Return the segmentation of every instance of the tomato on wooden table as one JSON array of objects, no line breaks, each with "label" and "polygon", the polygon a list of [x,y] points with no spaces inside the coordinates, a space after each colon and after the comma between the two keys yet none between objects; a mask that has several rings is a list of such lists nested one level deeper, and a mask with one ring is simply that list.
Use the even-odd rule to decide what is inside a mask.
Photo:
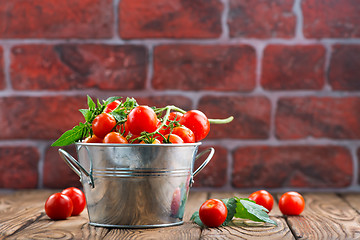
[{"label": "tomato on wooden table", "polygon": [[219,227],[226,219],[228,211],[226,206],[221,200],[217,199],[209,199],[202,204],[199,210],[199,215],[200,219],[206,226],[211,227]]},{"label": "tomato on wooden table", "polygon": [[305,201],[301,194],[291,191],[292,192],[287,192],[282,195],[279,201],[279,208],[281,212],[285,215],[297,215],[301,214],[305,207]]},{"label": "tomato on wooden table", "polygon": [[143,132],[145,131],[149,133],[153,132],[157,129],[158,119],[153,109],[147,106],[138,106],[131,110],[127,117],[128,127],[130,132],[135,135],[139,135]]},{"label": "tomato on wooden table", "polygon": [[208,119],[205,114],[198,110],[190,110],[183,115],[180,120],[180,124],[183,125],[192,130],[195,136],[195,141],[197,142],[205,138],[208,134],[210,130],[210,123]]},{"label": "tomato on wooden table", "polygon": [[71,199],[67,196],[61,193],[55,193],[50,196],[45,203],[45,211],[46,213],[51,219],[56,220],[63,220],[71,216],[71,215],[73,211],[73,203]]},{"label": "tomato on wooden table", "polygon": [[84,209],[86,205],[86,201],[85,194],[79,189],[74,187],[70,187],[63,190],[61,193],[67,196],[72,200],[73,206],[73,210],[71,216],[76,216],[80,214]]},{"label": "tomato on wooden table", "polygon": [[256,204],[260,205],[266,208],[269,212],[272,210],[274,201],[273,197],[268,191],[264,190],[260,190],[250,194],[251,195],[247,198],[256,202]]},{"label": "tomato on wooden table", "polygon": [[96,117],[95,118],[92,123],[92,128],[93,132],[96,136],[100,138],[104,138],[106,134],[113,130],[116,125],[116,121],[114,117],[111,115],[107,113],[102,113]]}]

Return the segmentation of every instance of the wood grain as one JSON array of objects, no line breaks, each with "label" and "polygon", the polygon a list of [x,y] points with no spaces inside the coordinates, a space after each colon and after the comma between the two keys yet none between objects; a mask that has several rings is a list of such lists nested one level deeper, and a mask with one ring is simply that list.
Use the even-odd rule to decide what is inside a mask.
[{"label": "wood grain", "polygon": [[360,215],[360,198],[359,194],[351,193],[347,194],[341,194],[341,197],[347,202],[348,202],[351,207],[353,207]]},{"label": "wood grain", "polygon": [[[256,223],[249,221],[245,221],[236,219],[233,224],[225,227],[217,228],[205,228],[202,233],[201,239],[294,239],[290,229],[283,218],[274,216],[270,214],[272,220],[273,220],[277,223],[277,227],[271,224],[263,223]],[[215,193],[210,195],[210,198],[216,198],[221,199],[236,196],[241,198],[245,198],[249,196],[249,194],[227,193]],[[277,216],[279,211],[276,206],[277,204],[275,203],[274,212],[276,216]]]},{"label": "wood grain", "polygon": [[288,216],[287,220],[297,238],[308,239],[360,239],[360,216],[350,205],[337,195],[324,193],[325,194],[304,194],[305,203],[305,211],[299,216]]}]

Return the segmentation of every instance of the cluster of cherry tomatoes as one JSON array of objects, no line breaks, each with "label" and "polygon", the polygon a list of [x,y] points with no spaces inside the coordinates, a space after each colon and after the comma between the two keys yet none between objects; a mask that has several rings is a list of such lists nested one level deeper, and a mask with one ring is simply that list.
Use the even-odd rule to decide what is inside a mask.
[{"label": "cluster of cherry tomatoes", "polygon": [[[201,220],[206,226],[211,227],[219,227],[226,220],[228,212],[226,205],[221,200],[217,199],[209,199],[202,204],[199,210],[199,216]],[[301,194],[291,191],[283,194],[279,200],[279,208],[283,215],[300,215],[304,209],[305,205],[305,201]],[[255,201],[255,203],[264,207],[270,212],[272,210],[274,202],[273,196],[266,190],[260,190],[251,194],[248,198],[251,200]]]},{"label": "cluster of cherry tomatoes", "polygon": [[153,109],[148,106],[144,105],[137,106],[127,112],[126,121],[118,122],[111,112],[118,108],[121,102],[117,100],[108,104],[102,113],[95,117],[92,123],[92,131],[93,135],[86,138],[83,142],[90,143],[116,143],[120,144],[133,143],[148,143],[152,144],[171,143],[175,144],[184,143],[192,143],[197,142],[205,138],[208,134],[210,130],[210,123],[205,114],[198,110],[193,110],[183,113],[179,111],[169,111],[160,120],[157,113]]},{"label": "cluster of cherry tomatoes", "polygon": [[84,193],[80,189],[73,187],[64,189],[62,192],[52,194],[47,200],[45,204],[45,211],[49,218],[56,220],[63,220],[71,216],[76,216],[80,214],[84,209],[86,205],[86,201]]}]

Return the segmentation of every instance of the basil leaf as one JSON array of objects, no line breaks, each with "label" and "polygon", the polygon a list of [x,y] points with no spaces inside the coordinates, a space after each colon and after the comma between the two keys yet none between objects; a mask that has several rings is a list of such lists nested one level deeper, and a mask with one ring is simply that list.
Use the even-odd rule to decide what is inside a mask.
[{"label": "basil leaf", "polygon": [[230,223],[234,216],[236,212],[237,202],[235,198],[228,198],[226,199],[221,199],[221,200],[226,206],[228,211],[227,216],[227,217],[222,225],[225,226],[226,226]]},{"label": "basil leaf", "polygon": [[246,219],[258,222],[265,222],[277,225],[276,222],[269,218],[268,213],[267,215],[268,210],[262,206],[255,203],[255,202],[248,199],[242,199],[235,197],[235,198],[237,202],[236,212],[234,216],[238,218]]},{"label": "basil leaf", "polygon": [[95,103],[94,102],[89,95],[88,97],[87,95],[87,101],[89,109],[95,109],[96,107]]},{"label": "basil leaf", "polygon": [[105,100],[104,103],[105,106],[112,102],[114,102],[114,101],[122,98],[123,97],[119,97],[113,96],[115,97],[110,97]]},{"label": "basil leaf", "polygon": [[86,122],[90,122],[89,121],[92,115],[92,111],[91,111],[88,109],[79,109],[79,110],[83,115],[85,119]]},{"label": "basil leaf", "polygon": [[205,227],[205,226],[202,222],[199,216],[199,212],[197,211],[191,216],[190,220],[191,220],[201,227]]},{"label": "basil leaf", "polygon": [[60,137],[60,138],[55,141],[51,146],[64,146],[69,145],[75,142],[76,141],[83,139],[81,138],[86,134],[84,134],[87,130],[87,126],[83,123],[76,126],[72,129],[67,131],[63,134]]}]

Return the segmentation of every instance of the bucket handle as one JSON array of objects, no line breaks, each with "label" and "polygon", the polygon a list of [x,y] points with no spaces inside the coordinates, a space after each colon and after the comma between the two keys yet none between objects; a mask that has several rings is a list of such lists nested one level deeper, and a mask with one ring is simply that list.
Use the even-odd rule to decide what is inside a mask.
[{"label": "bucket handle", "polygon": [[90,178],[89,184],[93,187],[94,187],[94,183],[92,175],[74,158],[67,152],[64,150],[60,148],[58,151],[59,151],[60,156],[66,163],[80,178],[81,180],[81,172],[83,172],[86,176]]},{"label": "bucket handle", "polygon": [[196,160],[206,153],[210,152],[209,154],[202,164],[192,173],[190,181],[190,185],[191,187],[194,181],[193,178],[209,163],[213,156],[215,152],[215,150],[212,146],[211,148],[209,148],[196,155],[195,160]]}]

